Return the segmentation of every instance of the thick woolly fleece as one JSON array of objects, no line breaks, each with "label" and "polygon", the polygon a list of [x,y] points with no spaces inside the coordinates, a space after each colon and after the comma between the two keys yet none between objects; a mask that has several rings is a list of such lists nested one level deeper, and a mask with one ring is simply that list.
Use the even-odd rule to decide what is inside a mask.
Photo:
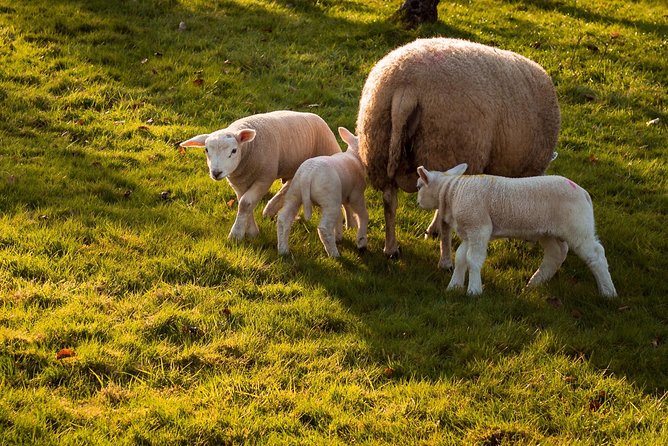
[{"label": "thick woolly fleece", "polygon": [[460,163],[468,163],[470,173],[485,173],[513,177],[540,175],[546,170],[556,146],[560,125],[560,112],[553,84],[548,74],[536,63],[515,53],[459,39],[434,38],[417,40],[390,52],[373,67],[363,88],[357,121],[357,131],[360,141],[359,151],[371,185],[383,191],[386,217],[386,254],[395,254],[398,248],[394,237],[394,224],[397,187],[409,192],[415,192],[416,168],[421,165],[434,170],[446,170]]},{"label": "thick woolly fleece", "polygon": [[282,205],[282,201],[289,182],[303,161],[316,156],[340,153],[341,149],[333,133],[324,120],[315,114],[286,111],[276,111],[268,113],[254,115],[237,120],[224,129],[209,134],[199,135],[180,144],[185,147],[206,147],[208,163],[211,177],[216,180],[226,178],[236,193],[239,207],[235,222],[229,234],[230,238],[240,239],[247,235],[254,236],[259,231],[253,215],[253,211],[262,197],[266,194],[274,181],[280,178],[286,182],[279,192],[270,200],[263,212],[264,216],[275,216]]}]

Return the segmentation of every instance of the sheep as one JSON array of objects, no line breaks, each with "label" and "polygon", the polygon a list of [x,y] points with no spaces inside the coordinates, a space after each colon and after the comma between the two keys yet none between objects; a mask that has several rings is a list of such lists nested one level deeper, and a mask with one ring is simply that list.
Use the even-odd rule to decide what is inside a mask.
[{"label": "sheep", "polygon": [[285,181],[280,190],[267,204],[263,211],[263,217],[274,217],[280,208],[290,180],[303,161],[314,156],[329,155],[342,152],[333,133],[324,120],[315,114],[289,111],[276,111],[268,113],[252,115],[235,121],[226,128],[207,134],[202,134],[180,143],[180,147],[205,147],[210,176],[213,180],[218,181],[226,178],[237,195],[238,209],[235,221],[227,238],[241,240],[246,236],[253,237],[260,232],[253,215],[254,210],[260,200],[269,190],[272,184],[278,177]]},{"label": "sheep", "polygon": [[[540,243],[544,250],[544,259],[529,281],[527,287],[532,287],[545,282],[553,276],[565,259],[570,247],[578,256],[584,260],[594,275],[601,295],[611,298],[617,295],[609,271],[604,249],[596,237],[592,202],[589,193],[569,179],[555,175],[520,178],[511,178],[489,175],[462,175],[468,167],[464,162],[445,172],[429,171],[422,166],[417,168],[418,206],[425,209],[438,209],[442,225],[452,226],[462,241],[455,254],[455,268],[447,290],[463,288],[467,269],[469,273],[467,295],[479,295],[482,291],[480,271],[486,257],[489,240],[493,238],[517,238]],[[451,255],[442,241],[439,267],[445,265],[444,257]],[[450,235],[441,231],[441,241]]]},{"label": "sheep", "polygon": [[[385,254],[393,258],[400,253],[395,232],[398,187],[407,192],[415,192],[417,166],[423,165],[436,170],[445,170],[459,163],[468,162],[470,172],[516,177],[534,176],[544,173],[553,155],[560,127],[560,111],[554,87],[549,76],[538,64],[518,54],[459,39],[431,38],[417,40],[390,52],[373,67],[363,87],[356,124],[359,137],[359,152],[372,186],[383,193],[385,224]],[[426,232],[436,237],[439,226],[435,215]]]},{"label": "sheep", "polygon": [[321,156],[308,159],[298,168],[285,195],[283,207],[278,214],[277,223],[278,251],[281,256],[289,253],[288,241],[290,229],[301,204],[303,204],[305,220],[309,220],[312,212],[312,202],[321,206],[321,218],[318,228],[318,233],[327,253],[331,257],[340,257],[336,242],[342,239],[341,205],[345,205],[347,223],[351,222],[351,217],[355,216],[357,231],[356,242],[358,250],[365,251],[367,244],[367,227],[369,218],[365,203],[364,193],[366,185],[365,173],[358,154],[358,138],[344,127],[339,127],[338,130],[342,140],[348,144],[347,151],[329,156]]}]

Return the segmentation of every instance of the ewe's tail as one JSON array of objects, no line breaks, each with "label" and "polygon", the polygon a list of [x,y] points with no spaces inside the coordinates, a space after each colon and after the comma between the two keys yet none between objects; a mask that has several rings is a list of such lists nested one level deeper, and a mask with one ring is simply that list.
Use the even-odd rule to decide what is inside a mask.
[{"label": "ewe's tail", "polygon": [[387,172],[388,178],[394,178],[402,157],[402,150],[407,141],[413,137],[419,124],[420,116],[420,112],[417,95],[410,89],[403,87],[395,91],[392,98],[391,111],[391,134],[388,155]]},{"label": "ewe's tail", "polygon": [[312,205],[310,191],[310,185],[307,184],[309,187],[301,187],[301,194],[303,209],[304,218],[306,221],[310,220],[312,213]]}]

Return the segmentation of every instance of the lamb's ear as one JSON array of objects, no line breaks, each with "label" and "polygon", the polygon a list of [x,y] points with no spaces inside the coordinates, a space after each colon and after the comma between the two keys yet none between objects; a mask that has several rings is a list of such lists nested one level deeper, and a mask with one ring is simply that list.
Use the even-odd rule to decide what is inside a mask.
[{"label": "lamb's ear", "polygon": [[467,163],[462,163],[452,168],[445,172],[448,175],[461,175],[465,172],[468,167]]},{"label": "lamb's ear", "polygon": [[255,138],[256,134],[256,130],[252,129],[245,129],[238,131],[235,135],[235,137],[240,144],[242,143],[246,143],[251,141]]},{"label": "lamb's ear", "polygon": [[338,127],[338,131],[341,138],[347,145],[352,147],[356,147],[357,143],[357,138],[354,134],[344,127]]},{"label": "lamb's ear", "polygon": [[205,142],[209,135],[210,134],[202,134],[194,137],[188,140],[184,141],[179,144],[180,147],[205,147]]},{"label": "lamb's ear", "polygon": [[419,176],[427,186],[429,183],[429,176],[430,172],[422,166],[417,167],[417,172]]}]

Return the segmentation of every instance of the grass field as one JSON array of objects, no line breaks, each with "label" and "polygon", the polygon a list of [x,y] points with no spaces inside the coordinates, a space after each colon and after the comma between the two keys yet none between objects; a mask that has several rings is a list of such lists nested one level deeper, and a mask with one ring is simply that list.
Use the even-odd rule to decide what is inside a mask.
[{"label": "grass field", "polygon": [[[668,8],[662,0],[509,0],[441,1],[438,23],[407,31],[387,21],[401,1],[273,0],[0,0],[0,444],[484,444],[668,444],[668,335]],[[595,281],[583,262],[572,254],[549,284],[528,292],[522,289],[540,262],[541,250],[520,242],[494,241],[483,271],[484,294],[477,298],[444,291],[451,274],[437,270],[438,242],[421,238],[432,215],[417,208],[414,195],[400,195],[398,234],[403,257],[389,262],[382,253],[384,225],[380,192],[368,189],[370,251],[360,256],[348,231],[338,261],[326,258],[316,232],[317,220],[294,224],[289,258],[277,257],[275,222],[259,218],[260,237],[237,244],[226,239],[237,209],[230,186],[209,180],[202,150],[178,153],[176,142],[220,127],[249,114],[281,109],[318,112],[334,130],[341,125],[354,129],[359,93],[372,65],[391,49],[421,36],[459,37],[515,51],[541,63],[554,78],[564,119],[558,153],[548,172],[568,176],[590,191],[594,201],[597,226],[620,298],[610,302],[597,295]]]}]

